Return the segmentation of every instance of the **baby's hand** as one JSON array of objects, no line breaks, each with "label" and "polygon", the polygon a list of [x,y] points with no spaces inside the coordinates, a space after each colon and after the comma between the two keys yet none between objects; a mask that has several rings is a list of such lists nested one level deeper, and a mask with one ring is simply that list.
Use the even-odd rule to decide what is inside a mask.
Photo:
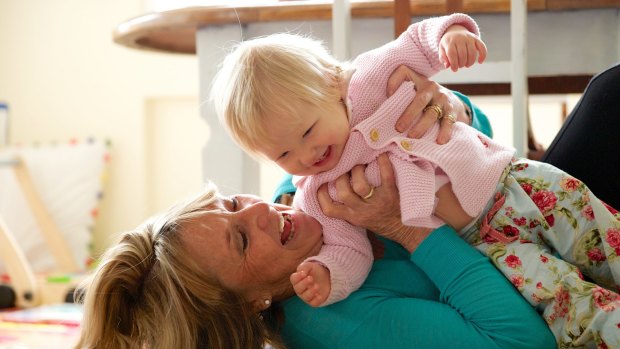
[{"label": "baby's hand", "polygon": [[299,265],[296,272],[291,275],[290,280],[297,295],[305,302],[313,307],[317,307],[324,303],[331,291],[330,275],[329,270],[319,263],[315,262],[304,262]]},{"label": "baby's hand", "polygon": [[475,63],[477,58],[478,63],[482,63],[486,59],[487,49],[483,41],[474,34],[470,32],[464,27],[460,25],[451,25],[440,40],[440,60],[446,68],[451,68],[455,73],[459,68],[470,67]]}]

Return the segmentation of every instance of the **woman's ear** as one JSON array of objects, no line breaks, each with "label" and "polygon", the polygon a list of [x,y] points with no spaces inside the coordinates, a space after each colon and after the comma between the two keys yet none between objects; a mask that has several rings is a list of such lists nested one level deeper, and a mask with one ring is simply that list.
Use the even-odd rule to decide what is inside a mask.
[{"label": "woman's ear", "polygon": [[272,300],[271,296],[267,295],[263,295],[265,296],[259,297],[252,302],[254,308],[256,312],[258,312],[263,311],[267,309],[271,306]]}]

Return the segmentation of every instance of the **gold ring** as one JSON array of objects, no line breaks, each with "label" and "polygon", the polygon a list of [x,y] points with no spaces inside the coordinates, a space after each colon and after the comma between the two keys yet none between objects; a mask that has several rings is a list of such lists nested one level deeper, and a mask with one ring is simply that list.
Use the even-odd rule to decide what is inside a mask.
[{"label": "gold ring", "polygon": [[369,199],[373,196],[374,192],[374,187],[371,186],[370,192],[365,196],[363,198],[364,200],[368,200]]},{"label": "gold ring", "polygon": [[456,117],[452,114],[448,114],[443,117],[445,119],[446,119],[452,124],[456,123]]},{"label": "gold ring", "polygon": [[423,111],[424,112],[431,110],[433,111],[438,115],[436,116],[437,120],[441,120],[442,116],[442,107],[437,104],[432,104],[434,105],[429,105],[424,108]]}]

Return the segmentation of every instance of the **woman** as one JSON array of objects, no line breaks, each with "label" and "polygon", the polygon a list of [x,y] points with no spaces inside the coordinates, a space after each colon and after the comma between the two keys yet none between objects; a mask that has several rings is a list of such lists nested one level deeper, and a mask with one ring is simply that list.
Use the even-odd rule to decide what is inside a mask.
[{"label": "woman", "polygon": [[[277,348],[282,346],[276,331],[280,305],[284,310],[284,335],[290,348],[385,347],[447,348],[456,345],[463,348],[553,348],[555,343],[544,322],[487,259],[475,251],[445,226],[433,232],[412,229],[390,236],[406,249],[386,242],[383,256],[375,265],[365,285],[346,300],[325,308],[311,308],[295,297],[288,279],[300,261],[319,251],[322,242],[320,225],[313,219],[286,206],[266,203],[253,196],[222,197],[211,187],[197,199],[151,220],[136,230],[125,234],[121,242],[106,253],[85,294],[85,311],[80,348],[260,348],[266,340]],[[375,195],[392,203],[396,193],[389,160],[380,158],[384,182]],[[393,218],[394,205],[385,205],[386,226],[398,224],[399,220]],[[311,318],[305,317],[310,312],[316,311]],[[316,321],[322,317],[331,321]]]},{"label": "woman", "polygon": [[[320,225],[309,216],[282,205],[268,204],[253,196],[241,195],[230,198],[220,196],[212,186],[190,203],[178,206],[123,235],[121,241],[105,254],[82,295],[85,311],[79,348],[260,348],[266,342],[276,347],[306,348],[408,347],[425,348],[553,348],[555,342],[545,323],[489,261],[457,237],[453,230],[445,226],[435,231],[403,227],[398,216],[398,199],[390,163],[384,158],[379,159],[383,185],[376,189],[371,205],[363,201],[348,184],[339,188],[345,203],[356,209],[364,208],[356,215],[358,223],[387,237],[377,244],[377,258],[370,275],[361,289],[342,302],[320,309],[308,307],[294,295],[289,279],[300,261],[318,252],[322,243]],[[430,81],[415,81],[419,93],[406,114],[417,115],[428,103],[439,103],[467,122],[479,122],[476,114],[471,121],[458,98]],[[367,185],[360,169],[353,169],[352,186]],[[428,127],[435,118],[424,116],[418,127]],[[350,183],[344,176],[341,182]]]}]

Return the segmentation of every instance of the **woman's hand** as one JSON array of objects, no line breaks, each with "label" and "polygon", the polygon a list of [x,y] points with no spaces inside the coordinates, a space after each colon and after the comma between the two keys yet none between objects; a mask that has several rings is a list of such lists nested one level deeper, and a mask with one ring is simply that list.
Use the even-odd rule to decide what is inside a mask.
[{"label": "woman's hand", "polygon": [[430,233],[432,229],[409,227],[402,224],[400,212],[400,200],[391,162],[386,154],[382,154],[377,159],[380,171],[381,185],[375,188],[370,187],[365,175],[365,165],[358,165],[352,169],[350,173],[340,176],[335,183],[338,196],[342,203],[334,202],[329,195],[326,184],[321,187],[318,192],[318,201],[323,211],[327,216],[344,220],[355,226],[363,227],[400,244],[410,252],[414,251],[417,247]]},{"label": "woman's hand", "polygon": [[442,115],[440,129],[436,140],[438,144],[444,144],[449,141],[453,123],[448,116],[454,116],[456,121],[464,122],[470,126],[471,120],[466,111],[466,107],[460,98],[444,87],[433,81],[421,75],[416,73],[406,66],[399,66],[392,74],[388,80],[387,89],[387,95],[390,96],[397,90],[404,81],[413,81],[416,94],[411,103],[396,123],[396,129],[399,133],[408,130],[407,135],[412,138],[419,138],[437,121],[438,117],[437,112],[432,108],[425,110],[426,107],[436,105],[440,108]]}]

